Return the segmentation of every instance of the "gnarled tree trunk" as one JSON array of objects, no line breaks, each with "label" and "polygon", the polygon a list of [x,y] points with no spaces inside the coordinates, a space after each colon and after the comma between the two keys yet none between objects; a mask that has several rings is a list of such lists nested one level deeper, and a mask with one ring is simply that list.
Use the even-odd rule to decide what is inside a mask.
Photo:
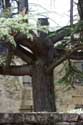
[{"label": "gnarled tree trunk", "polygon": [[33,92],[34,111],[45,111],[52,112],[56,111],[55,102],[54,86],[53,81],[53,72],[52,72],[49,74],[47,73],[45,68],[46,68],[44,64],[44,60],[42,60],[41,58],[37,60],[33,66],[32,80]]}]

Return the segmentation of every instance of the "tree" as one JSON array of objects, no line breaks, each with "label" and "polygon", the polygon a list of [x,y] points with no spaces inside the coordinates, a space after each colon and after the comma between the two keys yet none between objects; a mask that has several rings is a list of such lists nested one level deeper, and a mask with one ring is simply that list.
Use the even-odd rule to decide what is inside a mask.
[{"label": "tree", "polygon": [[8,8],[10,7],[10,0],[6,0],[5,3],[5,7]]},{"label": "tree", "polygon": [[73,2],[75,1],[71,0],[70,1],[70,23],[72,26],[73,22]]},{"label": "tree", "polygon": [[25,12],[29,11],[28,10],[28,0],[20,0],[19,3],[19,11],[23,11],[25,8]]},{"label": "tree", "polygon": [[[36,30],[36,32],[34,32],[34,27],[28,26],[30,25],[26,22],[25,17],[22,17],[22,19],[8,19],[7,21],[3,21],[3,25],[2,24],[2,22],[0,22],[0,25],[2,25],[2,27],[0,33],[0,38],[3,42],[0,43],[2,44],[4,42],[9,51],[8,55],[12,54],[18,56],[27,63],[25,65],[17,66],[12,66],[10,62],[9,61],[9,65],[5,64],[5,66],[3,65],[0,66],[0,74],[9,75],[21,76],[26,75],[31,75],[32,77],[33,96],[34,102],[34,111],[48,111],[48,112],[52,111],[56,111],[55,100],[55,96],[53,80],[53,69],[60,64],[64,62],[62,61],[73,59],[83,59],[83,51],[80,51],[83,49],[83,45],[80,39],[81,38],[73,38],[73,40],[71,40],[72,33],[74,36],[74,34],[79,32],[83,30],[82,29],[83,22],[80,22],[71,26],[66,26],[54,32],[48,32],[46,35],[45,30],[43,27],[39,27],[37,30],[43,35],[39,35]],[[7,30],[7,33],[4,32],[3,26],[7,27],[6,28]],[[70,38],[67,40],[66,41],[65,37],[70,36]],[[23,4],[23,0],[22,1],[22,5],[26,6]],[[21,6],[23,7],[21,8],[27,8],[25,7]],[[71,43],[74,41],[74,44]],[[6,23],[11,22],[8,24]],[[1,32],[2,30],[3,32],[3,33]],[[7,28],[8,26],[8,30]],[[10,31],[9,29],[10,27]]]}]

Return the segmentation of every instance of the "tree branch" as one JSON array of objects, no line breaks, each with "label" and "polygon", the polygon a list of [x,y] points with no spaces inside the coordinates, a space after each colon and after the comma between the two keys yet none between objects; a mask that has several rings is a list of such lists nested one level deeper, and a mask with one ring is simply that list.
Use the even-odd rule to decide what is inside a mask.
[{"label": "tree branch", "polygon": [[81,52],[75,52],[71,55],[71,59],[74,60],[83,60],[83,51]]},{"label": "tree branch", "polygon": [[23,33],[18,33],[18,34],[14,36],[14,40],[15,39],[17,45],[21,44],[22,45],[29,48],[29,49],[33,51],[32,43],[30,39],[27,39],[26,35],[22,34]]},{"label": "tree branch", "polygon": [[59,29],[54,32],[49,32],[48,37],[49,35],[49,37],[53,42],[54,44],[64,39],[64,37],[72,35],[71,34],[71,28],[75,28],[78,24],[77,22],[75,25],[74,23],[71,27],[71,25],[65,26],[60,29]]},{"label": "tree branch", "polygon": [[17,46],[18,49],[24,53],[29,57],[34,60],[35,56],[34,57],[34,53],[30,52],[31,51],[27,48],[25,47],[24,49],[24,46]]},{"label": "tree branch", "polygon": [[[49,65],[48,69],[47,67],[47,72],[50,72],[51,71],[57,66],[67,59],[70,59],[68,58],[72,59],[77,60],[75,59],[82,59],[83,58],[81,54],[83,53],[83,52],[80,53],[76,50],[83,50],[83,44],[79,44],[81,45],[76,46],[73,48],[69,50],[64,50],[65,54],[64,52],[64,56],[63,54],[61,55],[59,55],[59,57],[55,59],[51,65]],[[79,58],[78,57],[77,55],[79,54]]]},{"label": "tree branch", "polygon": [[41,43],[38,37],[37,38],[35,34],[33,34],[33,41],[32,41],[29,39],[27,39],[26,35],[22,34],[23,33],[18,33],[15,37],[16,44],[18,45],[22,45],[28,48],[35,54],[40,52],[41,47]]},{"label": "tree branch", "polygon": [[33,41],[32,41],[29,39],[27,39],[26,35],[24,35],[20,33],[15,36],[15,40],[17,45],[23,45],[23,46],[28,48],[33,52],[36,57],[42,55],[44,55],[46,53],[46,49],[48,49],[48,47],[52,46],[49,44],[52,44],[52,42],[48,36],[48,35],[44,37],[37,37],[33,32]]},{"label": "tree branch", "polygon": [[[27,51],[22,48],[18,46],[17,46],[15,50],[14,49],[14,54],[19,57],[23,60],[29,64],[32,64],[33,63],[33,59],[31,57],[31,53],[27,52],[24,51]],[[29,56],[30,56],[30,57],[29,58]]]},{"label": "tree branch", "polygon": [[1,75],[5,75],[18,76],[31,75],[32,75],[32,66],[30,65],[23,65],[19,66],[12,66],[6,67],[0,66],[0,73]]},{"label": "tree branch", "polygon": [[64,61],[65,61],[67,57],[66,56],[65,54],[64,56],[63,56],[60,58],[56,60],[56,58],[51,65],[49,65],[48,69],[47,67],[47,72],[51,72],[55,67],[59,65]]},{"label": "tree branch", "polygon": [[[71,32],[70,30],[71,26],[66,26],[62,28],[53,33],[49,33],[49,37],[50,37],[54,44],[59,41],[64,39],[64,37],[69,36],[70,36]],[[73,27],[75,25],[74,23]],[[54,34],[56,35],[51,35]]]}]

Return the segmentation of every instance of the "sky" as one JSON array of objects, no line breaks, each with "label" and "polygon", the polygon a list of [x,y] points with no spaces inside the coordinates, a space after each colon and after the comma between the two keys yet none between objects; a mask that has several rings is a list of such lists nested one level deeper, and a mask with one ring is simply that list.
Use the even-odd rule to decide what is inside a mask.
[{"label": "sky", "polygon": [[[28,0],[29,2],[29,8],[30,14],[31,12],[34,16],[32,16],[32,19],[33,21],[33,18],[35,23],[37,20],[37,18],[42,17],[47,17],[49,18],[50,28],[50,29],[55,30],[61,28],[62,26],[69,25],[70,21],[70,17],[69,19],[70,13],[70,0]],[[77,7],[75,3],[74,4],[74,15],[77,15]],[[78,16],[74,16],[74,20],[78,20]],[[77,3],[78,1],[79,0],[75,0],[73,1]],[[18,11],[16,9],[15,8],[14,12]],[[16,6],[14,2],[14,5],[11,5],[13,6],[15,5]],[[33,17],[34,17],[35,17],[34,19]]]},{"label": "sky", "polygon": [[[29,0],[29,8],[31,12],[37,15],[37,17],[47,17],[49,18],[50,26],[50,27],[54,29],[59,28],[63,26],[68,25],[70,21],[69,16],[70,12],[69,14],[70,8],[70,0]],[[77,15],[77,7],[75,3],[74,4],[74,15]],[[74,20],[77,20],[78,18],[78,16],[75,16]],[[74,0],[74,2],[76,2],[79,0]]]}]

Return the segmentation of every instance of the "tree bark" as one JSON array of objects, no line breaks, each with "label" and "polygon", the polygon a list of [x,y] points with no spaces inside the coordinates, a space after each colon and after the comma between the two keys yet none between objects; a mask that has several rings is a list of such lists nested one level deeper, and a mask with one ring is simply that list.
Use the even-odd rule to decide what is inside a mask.
[{"label": "tree bark", "polygon": [[38,112],[45,111],[52,112],[56,111],[55,102],[55,95],[54,91],[53,76],[53,72],[49,73],[51,74],[46,73],[45,68],[44,62],[43,59],[38,59],[33,66],[32,73],[32,79],[33,93],[34,111]]},{"label": "tree bark", "polygon": [[1,75],[5,75],[18,76],[31,75],[32,75],[32,65],[21,65],[17,66],[10,66],[8,67],[4,66],[0,66],[0,73]]},{"label": "tree bark", "polygon": [[29,12],[28,11],[28,0],[20,0],[19,3],[19,12],[22,12],[25,8],[25,13]]},{"label": "tree bark", "polygon": [[83,20],[83,0],[78,0],[78,5],[77,3],[78,7],[78,11],[80,18],[80,20]]},{"label": "tree bark", "polygon": [[5,5],[6,3],[5,7],[8,8],[10,7],[10,0],[5,0]]},{"label": "tree bark", "polygon": [[[19,48],[21,47],[16,46],[18,47],[14,50],[14,54],[19,57],[24,61],[28,63],[26,64],[32,64],[33,63],[33,56],[31,54],[30,52],[29,54],[29,52],[25,50],[26,51],[21,51],[23,50]],[[31,59],[31,55],[32,57],[32,58]]]},{"label": "tree bark", "polygon": [[73,5],[74,1],[72,0],[70,0],[70,25],[73,25]]}]

